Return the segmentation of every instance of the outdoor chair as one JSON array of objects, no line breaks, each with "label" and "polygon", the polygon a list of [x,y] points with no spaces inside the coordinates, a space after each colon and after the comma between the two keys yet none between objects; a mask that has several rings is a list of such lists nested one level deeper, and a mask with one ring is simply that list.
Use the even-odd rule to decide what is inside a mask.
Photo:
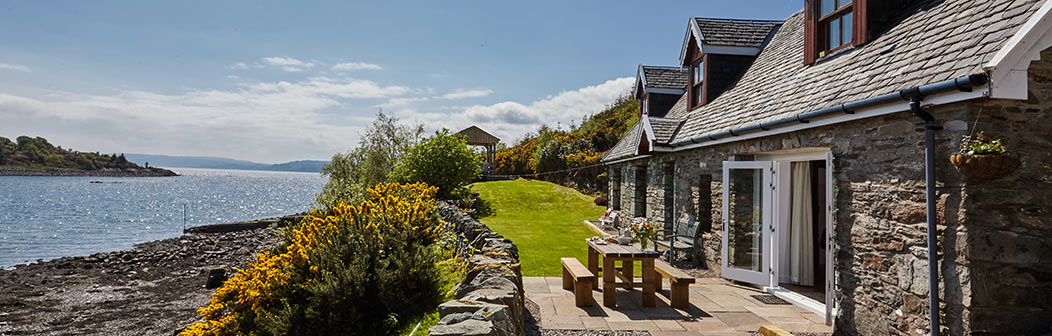
[{"label": "outdoor chair", "polygon": [[655,242],[655,246],[668,250],[668,263],[674,263],[678,252],[685,251],[688,255],[692,255],[697,239],[698,226],[697,223],[686,218],[682,218],[674,223],[672,230],[663,229],[658,231],[658,238]]},{"label": "outdoor chair", "polygon": [[605,229],[617,228],[620,221],[619,217],[617,212],[610,208],[604,216],[599,219]]}]

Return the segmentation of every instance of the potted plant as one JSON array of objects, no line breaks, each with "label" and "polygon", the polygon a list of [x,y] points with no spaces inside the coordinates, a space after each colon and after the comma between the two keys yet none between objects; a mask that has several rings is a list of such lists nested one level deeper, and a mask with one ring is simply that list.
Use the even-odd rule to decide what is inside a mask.
[{"label": "potted plant", "polygon": [[1021,163],[1017,157],[1008,152],[1006,147],[1001,143],[1001,139],[992,139],[986,136],[983,132],[979,132],[976,136],[964,136],[959,153],[950,156],[950,161],[958,172],[970,178],[987,180],[1006,176],[1019,167]]},{"label": "potted plant", "polygon": [[633,221],[632,231],[639,242],[642,250],[647,250],[648,244],[656,239],[658,229],[655,225],[651,224],[644,218],[638,218]]}]

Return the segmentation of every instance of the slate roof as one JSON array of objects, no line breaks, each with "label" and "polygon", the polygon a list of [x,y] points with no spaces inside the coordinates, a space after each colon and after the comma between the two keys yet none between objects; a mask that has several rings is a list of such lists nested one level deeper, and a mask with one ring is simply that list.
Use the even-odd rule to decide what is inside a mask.
[{"label": "slate roof", "polygon": [[642,122],[637,122],[619,141],[616,145],[610,149],[602,160],[605,161],[610,161],[635,155],[636,150],[638,147],[641,133],[640,130],[643,126]]},{"label": "slate roof", "polygon": [[682,120],[676,119],[671,119],[656,117],[649,117],[649,122],[653,131],[654,131],[655,141],[659,143],[667,143],[673,136],[678,129],[682,122]]},{"label": "slate roof", "polygon": [[[628,131],[624,137],[604,156],[603,161],[609,161],[629,157],[634,155],[641,139],[641,133],[643,126],[643,121],[637,122],[634,127]],[[683,120],[657,117],[647,117],[654,134],[655,142],[659,144],[667,144],[681,127]],[[681,97],[680,101],[686,99]]]},{"label": "slate roof", "polygon": [[685,90],[688,79],[688,69],[680,67],[652,66],[643,65],[641,66],[646,85],[649,88],[676,89]]},{"label": "slate roof", "polygon": [[761,48],[773,29],[783,22],[782,21],[762,20],[746,20],[711,18],[694,18],[697,24],[704,44],[711,45]]},{"label": "slate roof", "polygon": [[[648,117],[655,134],[655,141],[659,145],[664,144],[668,144],[677,131],[679,131],[683,123],[683,119],[678,119],[655,117]],[[611,161],[635,155],[636,148],[638,147],[640,136],[638,130],[633,128],[604,156],[603,161]],[[687,101],[687,95],[683,94],[673,106],[669,113],[677,111],[683,112],[686,111]],[[641,127],[643,123],[639,122],[635,127]]]},{"label": "slate roof", "polygon": [[683,93],[680,97],[669,110],[666,114],[665,118],[670,119],[676,119],[669,116],[670,115],[682,115],[686,113],[688,109],[688,103],[689,99],[687,93]]},{"label": "slate roof", "polygon": [[973,74],[984,73],[982,67],[1037,10],[1045,0],[918,0],[909,2],[880,34],[867,43],[830,56],[811,65],[803,64],[804,16],[802,11],[788,18],[738,82],[714,100],[699,108],[688,112],[683,98],[673,106],[665,118],[686,120],[680,129],[668,143],[757,123],[779,119],[828,107]]},{"label": "slate roof", "polygon": [[992,57],[1044,1],[950,0],[912,1],[893,22],[899,21],[876,38],[858,47],[808,66],[803,63],[804,17],[802,10],[789,18],[735,86],[704,106],[689,112],[670,111],[667,117],[687,119],[685,125],[673,141],[743,126],[756,122],[769,121],[827,107],[972,74],[983,73],[981,65]]}]

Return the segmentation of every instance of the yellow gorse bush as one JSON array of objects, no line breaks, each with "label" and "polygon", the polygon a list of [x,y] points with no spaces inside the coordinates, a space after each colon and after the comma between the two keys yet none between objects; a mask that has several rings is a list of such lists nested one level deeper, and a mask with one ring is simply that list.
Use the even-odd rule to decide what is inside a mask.
[{"label": "yellow gorse bush", "polygon": [[[310,258],[312,251],[338,241],[355,241],[376,249],[377,253],[382,253],[385,241],[394,239],[426,244],[430,244],[439,238],[442,223],[432,215],[437,188],[421,183],[408,184],[382,183],[368,190],[365,199],[357,206],[340,203],[327,214],[315,209],[301,223],[286,228],[285,246],[270,253],[262,252],[256,256],[256,260],[240,271],[216,291],[207,306],[198,309],[204,320],[185,329],[180,335],[241,335],[250,332],[255,317],[263,314],[291,295],[296,288],[325,275],[327,271],[318,267]],[[340,234],[348,236],[337,239]]]}]

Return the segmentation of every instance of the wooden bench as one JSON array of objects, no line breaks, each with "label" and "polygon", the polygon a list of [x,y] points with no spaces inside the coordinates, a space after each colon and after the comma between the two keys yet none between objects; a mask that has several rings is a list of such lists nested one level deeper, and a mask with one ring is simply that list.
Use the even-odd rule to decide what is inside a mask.
[{"label": "wooden bench", "polygon": [[576,258],[560,258],[563,268],[563,288],[574,292],[576,306],[582,307],[592,306],[593,297],[592,290],[592,285],[597,279],[593,273]]},{"label": "wooden bench", "polygon": [[657,290],[660,291],[662,284],[662,276],[670,278],[671,288],[669,297],[671,302],[672,307],[684,310],[689,309],[689,285],[695,282],[695,278],[688,275],[684,272],[662,261],[655,261],[655,270],[656,274],[655,279]]}]

